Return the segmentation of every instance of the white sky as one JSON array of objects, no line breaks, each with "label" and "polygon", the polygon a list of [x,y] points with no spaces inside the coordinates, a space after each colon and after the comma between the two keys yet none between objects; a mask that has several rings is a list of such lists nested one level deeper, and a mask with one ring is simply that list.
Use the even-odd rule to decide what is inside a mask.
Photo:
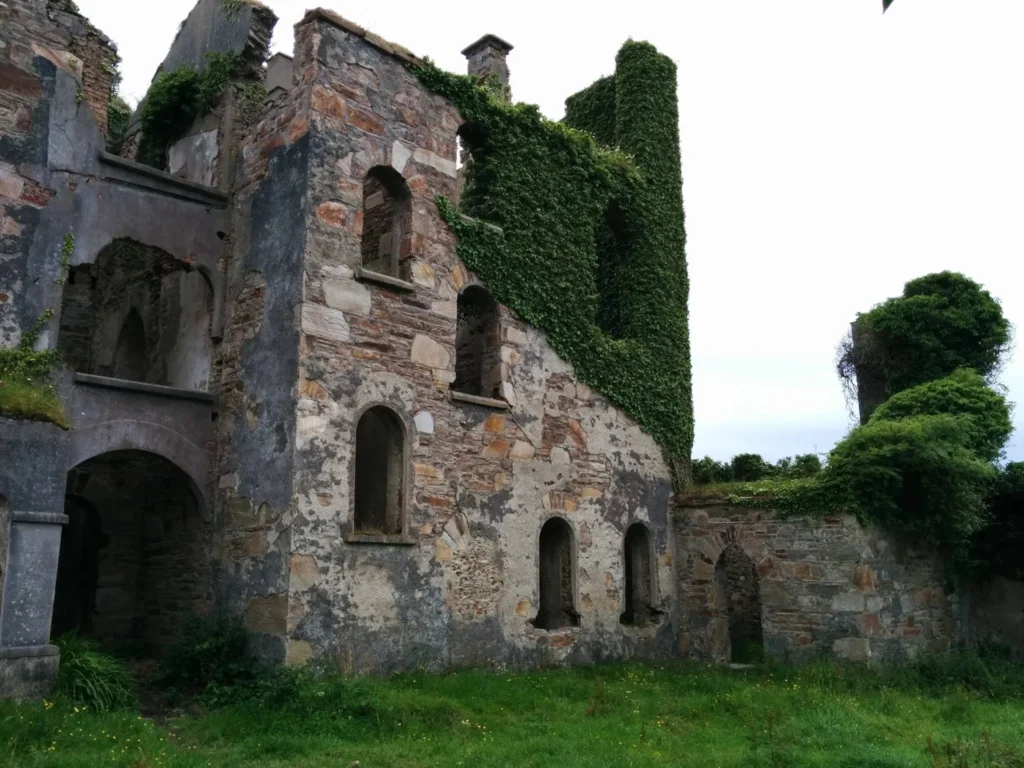
[{"label": "white sky", "polygon": [[[453,71],[465,71],[461,49],[489,31],[517,46],[509,58],[515,99],[539,104],[546,116],[561,118],[564,98],[613,70],[616,50],[627,37],[649,40],[679,64],[685,206],[687,217],[696,425],[695,455],[728,459],[738,452],[758,452],[772,460],[789,454],[829,450],[850,424],[833,365],[835,345],[857,313],[899,292],[908,279],[943,269],[962,271],[994,292],[1014,325],[1024,329],[1024,104],[1020,95],[1024,86],[1024,2],[1014,0],[898,0],[884,17],[879,0],[634,0],[626,5],[556,0],[485,3],[475,0],[362,2],[323,1],[323,5]],[[135,0],[77,0],[84,13],[120,46],[128,100],[141,97],[194,0],[146,2],[144,16]],[[292,27],[317,0],[269,0],[280,19],[273,49],[292,53]],[[1001,376],[1013,401],[1024,400],[1024,357],[1021,352]],[[1024,461],[1024,406],[1016,414],[1009,456]]]}]

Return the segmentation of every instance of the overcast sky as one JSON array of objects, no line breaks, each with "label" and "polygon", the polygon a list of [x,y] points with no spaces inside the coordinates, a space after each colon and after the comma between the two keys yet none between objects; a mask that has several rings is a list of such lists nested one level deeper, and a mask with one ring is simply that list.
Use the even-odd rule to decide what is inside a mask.
[{"label": "overcast sky", "polygon": [[[849,416],[833,368],[835,345],[857,313],[901,291],[906,280],[943,269],[962,271],[991,290],[1017,328],[1024,327],[1024,48],[1024,1],[1013,0],[898,0],[884,17],[879,0],[638,0],[614,6],[576,0],[482,3],[477,0],[357,2],[324,1],[325,6],[451,70],[465,71],[460,49],[489,32],[516,45],[510,59],[514,98],[538,104],[548,117],[561,118],[564,98],[613,70],[615,52],[626,38],[649,40],[679,64],[696,422],[695,455],[726,459],[739,452],[759,452],[771,460],[796,453],[827,451],[849,428]],[[123,59],[124,93],[133,102],[141,97],[194,0],[146,2],[144,15],[125,0],[77,0],[84,13],[118,44]],[[293,26],[316,0],[269,0],[279,19],[273,49],[292,53]],[[1024,400],[1024,353],[1018,353],[1001,375],[1011,400]],[[1009,457],[1024,461],[1024,406],[1017,410]]]}]

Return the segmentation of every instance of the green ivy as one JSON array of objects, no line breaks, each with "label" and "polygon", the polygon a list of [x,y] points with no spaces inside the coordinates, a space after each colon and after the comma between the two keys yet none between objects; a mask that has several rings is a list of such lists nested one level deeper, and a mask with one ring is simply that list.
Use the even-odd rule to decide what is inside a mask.
[{"label": "green ivy", "polygon": [[202,69],[189,65],[159,75],[152,83],[141,108],[142,139],[137,157],[142,162],[160,169],[166,169],[168,149],[174,142],[183,137],[196,119],[216,107],[225,89],[242,71],[242,59],[237,53],[206,53],[206,65]]},{"label": "green ivy", "polygon": [[[461,135],[469,150],[466,187],[460,215],[445,198],[437,200],[441,214],[458,237],[458,255],[488,286],[494,297],[546,332],[554,350],[573,364],[580,379],[609,397],[660,443],[679,489],[689,482],[693,424],[687,306],[688,295],[675,65],[649,44],[630,41],[618,53],[615,76],[570,99],[566,125],[545,120],[534,105],[505,104],[473,78],[449,74],[429,63],[413,70],[425,85],[453,102],[466,121]],[[583,109],[583,104],[598,100],[604,108]]]},{"label": "green ivy", "polygon": [[1004,396],[986,385],[984,380],[975,370],[960,369],[951,375],[898,393],[877,409],[871,417],[871,422],[894,421],[925,415],[947,414],[964,420],[964,428],[967,439],[967,446],[985,461],[994,461],[1000,457],[1013,429],[1009,406]]},{"label": "green ivy", "polygon": [[61,248],[60,269],[60,275],[57,280],[58,284],[65,284],[70,273],[71,265],[70,259],[74,251],[75,245],[75,239],[73,233],[66,233],[63,239]]},{"label": "green ivy", "polygon": [[928,275],[908,282],[901,296],[886,301],[858,317],[856,346],[849,339],[841,352],[839,367],[840,376],[848,381],[858,377],[864,383],[874,384],[890,396],[908,388],[949,375],[959,368],[972,368],[988,380],[997,370],[1011,344],[1011,327],[998,302],[981,285],[961,274],[947,271]]}]

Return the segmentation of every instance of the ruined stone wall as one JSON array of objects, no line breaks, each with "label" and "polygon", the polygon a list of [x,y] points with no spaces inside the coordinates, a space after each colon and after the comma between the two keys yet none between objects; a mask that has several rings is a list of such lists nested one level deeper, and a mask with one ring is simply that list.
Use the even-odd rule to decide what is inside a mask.
[{"label": "ruined stone wall", "polygon": [[799,661],[827,655],[859,660],[893,660],[925,651],[940,651],[950,647],[956,637],[955,597],[947,592],[947,576],[937,554],[909,550],[878,531],[863,528],[850,516],[781,520],[768,512],[712,503],[673,510],[677,562],[676,574],[679,603],[679,651],[694,658],[709,659],[721,654],[723,635],[728,633],[728,612],[715,595],[715,567],[728,545],[737,544],[755,564],[759,581],[764,649],[769,657]]},{"label": "ruined stone wall", "polygon": [[[669,615],[673,604],[672,559],[667,523],[670,478],[655,442],[603,398],[581,385],[539,332],[500,307],[502,403],[476,404],[454,399],[457,293],[476,279],[456,259],[454,237],[439,217],[434,198],[455,192],[457,111],[421,86],[405,67],[406,53],[329,14],[314,11],[300,27],[296,69],[310,88],[308,194],[300,322],[301,332],[287,628],[289,662],[324,656],[344,668],[368,671],[467,664],[551,662],[670,655],[673,633],[669,617],[644,628],[620,624],[625,602],[623,541],[628,525],[641,520],[652,529],[657,562],[657,607]],[[369,407],[384,404],[403,422],[408,443],[403,534],[359,537],[353,529],[354,444],[358,418]],[[410,248],[400,270],[411,282],[395,285],[360,279],[363,183],[370,168],[383,165],[402,174],[412,198]],[[576,551],[573,590],[581,626],[546,632],[531,625],[539,606],[539,535],[544,522],[554,515],[566,519],[574,534]]]},{"label": "ruined stone wall", "polygon": [[[102,63],[115,54],[113,48],[83,17],[69,11],[65,0],[11,0],[0,6],[0,22],[4,43],[0,51],[0,250],[5,256],[0,262],[0,345],[13,345],[39,313],[28,298],[28,255],[44,209],[53,195],[45,172],[49,154],[48,136],[56,69],[61,69],[76,79],[84,95],[84,103],[103,116],[99,126],[106,126],[106,102],[109,98],[109,75],[103,92]],[[88,71],[88,90],[83,88]]]},{"label": "ruined stone wall", "polygon": [[[300,302],[302,259],[306,241],[307,182],[309,171],[309,73],[298,72],[298,82],[283,100],[277,100],[239,146],[234,185],[234,214],[225,269],[227,305],[224,337],[215,354],[213,378],[219,403],[215,503],[218,526],[214,577],[219,606],[244,616],[252,633],[254,652],[272,660],[284,660],[287,602],[287,567],[293,512],[293,458],[296,422],[296,389],[300,350],[296,308]],[[311,60],[312,29],[299,30],[296,45],[306,63]]]}]

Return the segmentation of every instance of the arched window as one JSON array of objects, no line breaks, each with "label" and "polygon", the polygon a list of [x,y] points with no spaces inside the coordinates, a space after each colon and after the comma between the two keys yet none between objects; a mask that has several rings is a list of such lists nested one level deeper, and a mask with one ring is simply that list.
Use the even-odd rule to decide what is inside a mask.
[{"label": "arched window", "polygon": [[207,279],[190,265],[161,250],[124,237],[110,243],[98,253],[96,263],[73,266],[63,287],[57,347],[69,367],[76,372],[117,378],[197,391],[208,391],[213,353],[210,331],[213,314],[213,292]]},{"label": "arched window", "polygon": [[500,395],[501,377],[500,335],[497,305],[486,290],[479,286],[470,286],[459,295],[457,307],[456,362],[456,377],[451,388],[457,392],[480,397],[496,398]]},{"label": "arched window", "polygon": [[620,619],[624,625],[643,626],[655,621],[660,613],[654,608],[655,598],[655,578],[653,542],[646,526],[638,522],[627,529],[624,543],[625,569],[625,610]]},{"label": "arched window", "polygon": [[572,529],[564,519],[552,518],[545,523],[540,533],[539,560],[540,597],[538,614],[532,623],[538,628],[549,630],[579,626],[579,615],[575,608],[575,564],[574,537]]},{"label": "arched window", "polygon": [[356,436],[354,511],[354,533],[397,535],[403,532],[405,448],[405,437],[402,422],[394,412],[382,405],[366,410],[358,422]]},{"label": "arched window", "polygon": [[114,358],[113,373],[115,378],[127,380],[144,382],[149,364],[145,334],[145,330],[142,319],[137,310],[132,308],[128,313],[122,325],[116,345]]},{"label": "arched window", "polygon": [[363,231],[361,247],[363,269],[395,277],[400,277],[400,262],[411,254],[411,197],[407,184],[401,175],[391,167],[375,166],[369,170],[363,186]]}]

